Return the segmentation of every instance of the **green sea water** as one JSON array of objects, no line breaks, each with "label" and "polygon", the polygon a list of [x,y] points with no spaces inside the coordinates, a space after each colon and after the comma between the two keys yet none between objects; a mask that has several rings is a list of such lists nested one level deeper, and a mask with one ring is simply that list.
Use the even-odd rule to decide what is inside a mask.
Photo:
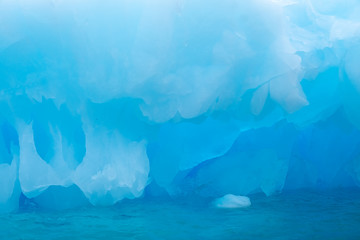
[{"label": "green sea water", "polygon": [[269,197],[258,195],[251,196],[252,205],[248,208],[242,209],[216,209],[206,200],[188,198],[179,200],[161,199],[141,199],[124,201],[112,207],[100,208],[90,207],[72,210],[60,211],[43,210],[33,207],[23,208],[14,213],[0,215],[0,239],[56,239],[60,240],[87,239],[225,239],[352,239],[356,240],[360,239],[360,192],[353,190],[339,190],[323,192],[299,191],[285,193]]}]

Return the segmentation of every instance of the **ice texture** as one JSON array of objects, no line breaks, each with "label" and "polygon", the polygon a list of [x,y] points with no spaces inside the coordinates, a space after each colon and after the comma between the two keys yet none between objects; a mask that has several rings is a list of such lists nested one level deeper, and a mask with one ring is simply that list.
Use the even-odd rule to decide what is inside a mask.
[{"label": "ice texture", "polygon": [[53,209],[64,209],[88,205],[103,206],[112,205],[124,199],[159,196],[181,197],[186,196],[200,196],[206,199],[218,198],[227,194],[246,195],[261,193],[269,195],[283,191],[307,188],[318,189],[360,186],[360,2],[356,0],[343,1],[307,0],[258,0],[250,1],[228,0],[219,1],[175,0],[66,1],[62,0],[1,0],[0,5],[0,212],[9,212],[28,205]]}]

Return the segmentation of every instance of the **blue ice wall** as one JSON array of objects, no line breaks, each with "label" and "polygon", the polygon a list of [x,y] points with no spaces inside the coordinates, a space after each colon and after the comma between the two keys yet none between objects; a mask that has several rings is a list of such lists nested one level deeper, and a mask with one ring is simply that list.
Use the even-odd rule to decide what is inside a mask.
[{"label": "blue ice wall", "polygon": [[30,203],[45,208],[63,209],[87,205],[111,205],[125,198],[130,199],[157,195],[218,197],[228,193],[244,195],[261,192],[270,195],[278,192],[303,188],[319,189],[360,186],[360,2],[356,0],[343,1],[305,0],[204,1],[194,0],[141,0],[99,1],[1,0],[0,8],[0,211],[11,211]]}]

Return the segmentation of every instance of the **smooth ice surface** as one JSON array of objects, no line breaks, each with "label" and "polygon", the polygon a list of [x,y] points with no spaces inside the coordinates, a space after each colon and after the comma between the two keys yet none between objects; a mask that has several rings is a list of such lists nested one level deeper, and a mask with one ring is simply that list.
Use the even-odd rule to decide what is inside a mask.
[{"label": "smooth ice surface", "polygon": [[220,198],[218,198],[213,201],[213,205],[218,208],[242,208],[249,207],[251,204],[250,198],[249,198],[245,196],[239,196],[231,194],[228,194]]},{"label": "smooth ice surface", "polygon": [[9,212],[29,203],[42,208],[63,209],[92,205],[105,207],[126,199],[160,197],[201,197],[215,199],[230,193],[237,195],[263,193],[267,196],[296,189],[312,189],[319,190],[360,186],[360,2],[356,0],[343,1],[305,0],[202,1],[198,0],[122,0],[98,1],[0,0],[0,212]]}]

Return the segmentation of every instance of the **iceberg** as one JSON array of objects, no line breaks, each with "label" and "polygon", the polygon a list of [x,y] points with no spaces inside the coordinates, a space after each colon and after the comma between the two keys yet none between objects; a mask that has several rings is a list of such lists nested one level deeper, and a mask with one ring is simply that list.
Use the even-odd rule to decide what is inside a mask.
[{"label": "iceberg", "polygon": [[299,189],[327,189],[360,186],[360,71],[358,66],[360,53],[360,2],[355,0],[348,1],[292,0],[217,1],[181,0],[88,1],[2,0],[0,7],[0,212],[12,212],[28,202],[40,208],[63,209],[89,205],[110,206],[124,199],[149,198],[159,195],[173,197],[195,196],[214,199],[226,196],[219,202],[225,206],[237,205],[237,196],[263,193],[268,196],[281,192]]},{"label": "iceberg", "polygon": [[245,208],[250,206],[251,204],[251,202],[249,198],[245,196],[237,196],[232,194],[228,194],[224,196],[213,201],[214,206],[218,208]]}]

